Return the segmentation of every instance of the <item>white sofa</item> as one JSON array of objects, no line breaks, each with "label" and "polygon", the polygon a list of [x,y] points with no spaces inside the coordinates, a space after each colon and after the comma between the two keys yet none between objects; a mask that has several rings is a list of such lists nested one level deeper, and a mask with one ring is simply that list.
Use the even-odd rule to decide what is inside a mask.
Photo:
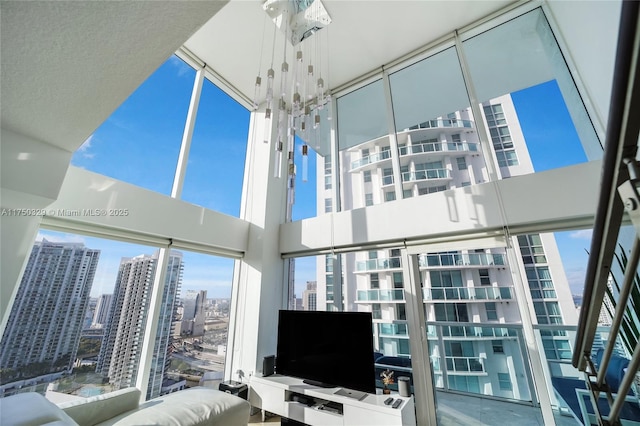
[{"label": "white sofa", "polygon": [[196,387],[162,396],[139,405],[140,391],[135,388],[129,388],[79,401],[64,402],[57,405],[52,403],[38,393],[23,393],[0,399],[0,425],[31,426],[39,425],[56,426],[66,425],[93,426],[133,426],[150,425],[173,426],[245,426],[248,422],[251,407],[246,400],[218,390],[201,387]]}]

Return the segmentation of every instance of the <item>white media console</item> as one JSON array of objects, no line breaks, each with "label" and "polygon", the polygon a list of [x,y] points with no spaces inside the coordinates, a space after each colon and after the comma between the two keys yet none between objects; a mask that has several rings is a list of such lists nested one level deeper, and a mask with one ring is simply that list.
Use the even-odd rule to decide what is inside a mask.
[{"label": "white media console", "polygon": [[[249,402],[255,407],[300,422],[310,425],[333,426],[416,426],[413,397],[401,397],[397,394],[388,395],[378,394],[368,394],[360,400],[346,395],[347,391],[341,388],[324,388],[303,383],[301,379],[277,375],[265,377],[252,376],[249,385]],[[389,398],[393,398],[394,402],[399,399],[403,402],[397,409],[383,403]]]}]

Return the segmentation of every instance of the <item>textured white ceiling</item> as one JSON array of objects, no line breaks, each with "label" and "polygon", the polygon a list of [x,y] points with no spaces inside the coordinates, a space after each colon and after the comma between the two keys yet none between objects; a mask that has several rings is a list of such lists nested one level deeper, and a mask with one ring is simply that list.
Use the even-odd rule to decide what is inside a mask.
[{"label": "textured white ceiling", "polygon": [[27,136],[73,151],[160,65],[192,34],[224,5],[226,1],[18,1],[3,1],[0,6],[2,127]]},{"label": "textured white ceiling", "polygon": [[[246,96],[252,99],[255,77],[259,69],[265,70],[270,60],[272,23],[266,22],[261,0],[207,1],[4,1],[0,5],[2,128],[73,151],[160,65],[183,44]],[[328,45],[329,57],[324,59],[325,79],[331,87],[336,87],[397,58],[441,36],[502,8],[513,0],[477,1],[365,1],[325,0],[325,6],[333,21],[325,34],[316,34]],[[259,61],[262,48],[264,52],[261,67]]]},{"label": "textured white ceiling", "polygon": [[[473,0],[460,1],[408,0],[365,1],[361,0],[322,0],[332,20],[330,25],[305,41],[306,51],[313,51],[314,39],[321,41],[322,48],[329,52],[324,58],[325,79],[330,87],[337,87],[386,64],[464,26],[472,23],[510,4],[514,0],[495,0],[491,1]],[[255,77],[260,69],[263,77],[270,66],[274,24],[266,19],[261,0],[232,0],[185,43],[185,46],[249,99],[253,98]],[[279,70],[283,52],[283,34],[277,30],[274,69]],[[289,53],[293,48],[288,44]]]}]

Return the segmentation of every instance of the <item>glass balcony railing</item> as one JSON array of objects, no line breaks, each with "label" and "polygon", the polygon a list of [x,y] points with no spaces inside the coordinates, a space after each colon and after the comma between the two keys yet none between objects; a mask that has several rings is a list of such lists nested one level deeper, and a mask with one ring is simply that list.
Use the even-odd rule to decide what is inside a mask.
[{"label": "glass balcony railing", "polygon": [[402,266],[400,257],[393,257],[385,259],[372,259],[364,261],[356,261],[356,272],[374,271],[392,269],[401,268]]},{"label": "glass balcony railing", "polygon": [[448,373],[452,373],[461,372],[468,373],[472,372],[479,373],[485,373],[484,363],[484,359],[479,357],[460,357],[446,356],[445,361]]},{"label": "glass balcony railing", "polygon": [[444,142],[422,142],[418,141],[409,146],[403,146],[399,148],[400,156],[403,156],[422,153],[453,152],[478,152],[478,144],[474,143]]},{"label": "glass balcony railing", "polygon": [[453,119],[436,119],[423,122],[417,125],[408,128],[408,130],[414,130],[421,129],[450,127],[451,128],[473,128],[473,121],[469,120]]},{"label": "glass balcony railing", "polygon": [[388,323],[377,323],[379,334],[381,336],[393,336],[391,337],[403,336],[408,337],[408,330],[406,324]]},{"label": "glass balcony railing", "polygon": [[449,287],[445,288],[423,288],[424,301],[440,301],[463,300],[474,300],[478,301],[491,300],[508,300],[513,299],[512,291],[512,287],[488,287],[484,288],[468,287]]},{"label": "glass balcony railing", "polygon": [[[517,338],[517,333],[515,329],[504,327],[474,326],[465,326],[443,325],[441,326],[441,334],[444,339],[451,338],[458,340],[462,338],[477,340],[486,339],[499,339],[507,337]],[[436,326],[429,325],[427,329],[427,336],[431,338],[438,336]]]},{"label": "glass balcony railing", "polygon": [[391,158],[391,153],[388,149],[387,151],[383,151],[363,157],[357,160],[351,162],[350,171],[364,166],[369,164],[373,164]]},{"label": "glass balcony railing", "polygon": [[357,290],[356,301],[360,302],[375,301],[400,301],[404,300],[404,293],[402,289],[376,289],[372,290]]},{"label": "glass balcony railing", "polygon": [[403,182],[411,182],[424,180],[441,179],[446,179],[451,178],[450,170],[446,169],[430,169],[428,170],[421,170],[413,172],[405,172],[401,174]]},{"label": "glass balcony railing", "polygon": [[432,254],[419,255],[419,266],[424,267],[451,266],[505,266],[505,256],[501,254],[479,253],[459,254],[436,253]]}]

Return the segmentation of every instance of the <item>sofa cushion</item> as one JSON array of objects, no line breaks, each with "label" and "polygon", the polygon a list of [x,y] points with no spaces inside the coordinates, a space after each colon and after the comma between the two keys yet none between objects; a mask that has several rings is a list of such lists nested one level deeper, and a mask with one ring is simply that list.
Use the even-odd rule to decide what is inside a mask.
[{"label": "sofa cushion", "polygon": [[5,426],[34,426],[38,425],[57,426],[70,425],[79,426],[76,422],[62,410],[43,396],[35,392],[27,392],[6,397],[0,399],[0,425]]},{"label": "sofa cushion", "polygon": [[105,421],[117,415],[136,409],[139,404],[141,392],[136,387],[131,387],[108,393],[87,398],[83,400],[63,402],[57,405],[63,410],[81,426],[91,426]]},{"label": "sofa cushion", "polygon": [[139,406],[135,411],[119,415],[101,423],[100,426],[132,426],[151,425],[174,426],[192,426],[205,425],[234,426],[247,425],[250,411],[250,404],[245,400],[236,396],[217,390],[203,387],[195,387],[155,398]]}]

